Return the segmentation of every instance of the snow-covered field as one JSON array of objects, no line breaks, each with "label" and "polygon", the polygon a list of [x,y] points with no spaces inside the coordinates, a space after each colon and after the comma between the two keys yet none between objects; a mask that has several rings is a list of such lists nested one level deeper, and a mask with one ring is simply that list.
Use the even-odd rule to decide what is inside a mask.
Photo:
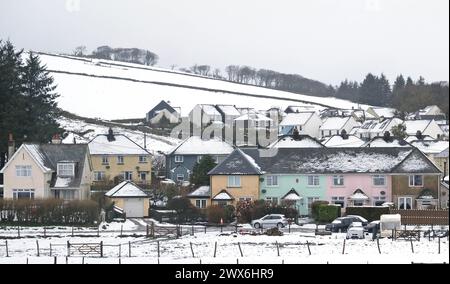
[{"label": "snow-covered field", "polygon": [[[273,107],[280,107],[284,108],[290,105],[301,105],[300,101],[323,104],[328,106],[347,109],[358,108],[358,104],[334,98],[324,98],[309,96],[216,80],[198,76],[191,76],[178,72],[161,72],[162,69],[147,67],[139,65],[101,60],[90,61],[47,55],[40,55],[43,64],[47,65],[48,70],[67,72],[73,74],[50,72],[58,86],[56,90],[61,96],[58,100],[60,108],[87,117],[100,117],[104,119],[135,118],[144,117],[146,112],[162,100],[171,101],[172,105],[181,107],[183,116],[187,115],[196,104],[231,104],[240,107],[250,107],[263,110]],[[158,83],[164,83],[211,89],[216,91],[161,85]],[[235,92],[273,98],[265,98],[232,94],[226,92]],[[72,73],[114,77],[115,79],[76,75]],[[111,65],[111,63],[125,65],[121,67]],[[361,107],[365,109],[368,107],[363,105]],[[146,83],[136,81],[145,81]]]},{"label": "snow-covered field", "polygon": [[[438,239],[421,238],[421,240],[412,242],[414,252],[412,252],[410,241],[400,240],[393,241],[387,238],[380,239],[381,254],[379,253],[376,241],[372,241],[368,235],[366,240],[346,240],[344,254],[343,249],[345,234],[334,234],[330,236],[316,236],[299,232],[274,237],[270,236],[227,233],[221,233],[217,231],[184,236],[178,239],[151,239],[143,237],[119,237],[118,233],[102,233],[101,237],[61,237],[8,239],[9,257],[6,257],[5,240],[0,240],[0,263],[54,263],[56,255],[58,263],[114,263],[180,263],[254,263],[258,264],[305,263],[416,263],[449,263],[449,243],[447,237],[440,240],[441,249],[438,254],[439,244]],[[88,257],[70,257],[66,259],[67,253],[67,240],[71,243],[98,243],[103,240],[104,248],[104,258]],[[124,225],[126,230],[136,228],[130,223],[111,225],[108,229],[117,229]],[[37,239],[39,243],[41,256],[37,257]],[[216,257],[213,256],[217,241]],[[52,256],[50,256],[50,244],[52,244]],[[158,241],[160,254],[158,258]],[[311,252],[310,256],[307,243]]]},{"label": "snow-covered field", "polygon": [[[87,143],[97,135],[100,134],[107,134],[109,128],[105,126],[87,123],[83,121],[65,118],[62,118],[57,121],[60,123],[61,127],[70,132],[81,133],[88,132],[82,137],[75,136],[77,143]],[[146,145],[148,150],[154,154],[155,154],[159,151],[166,152],[170,150],[181,142],[180,140],[169,137],[164,137],[146,133]],[[142,147],[144,147],[144,133],[139,131],[134,131],[118,127],[113,127],[113,131],[116,133],[125,135],[136,143]],[[69,135],[64,141],[64,143],[73,143],[74,135]]]}]

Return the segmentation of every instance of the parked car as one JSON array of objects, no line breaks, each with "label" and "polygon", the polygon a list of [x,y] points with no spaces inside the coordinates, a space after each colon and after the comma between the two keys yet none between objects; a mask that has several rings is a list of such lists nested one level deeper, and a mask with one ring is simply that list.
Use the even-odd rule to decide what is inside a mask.
[{"label": "parked car", "polygon": [[346,238],[349,239],[363,239],[364,237],[364,228],[362,222],[352,222],[348,228]]},{"label": "parked car", "polygon": [[251,221],[251,223],[252,227],[257,228],[267,228],[276,227],[280,228],[284,227],[288,225],[288,220],[284,215],[280,214],[270,214],[258,219]]},{"label": "parked car", "polygon": [[363,226],[363,227],[367,225],[368,221],[364,218],[360,216],[354,215],[349,215],[344,217],[340,217],[336,219],[331,223],[326,225],[325,229],[326,231],[337,232],[346,232],[350,225],[354,222],[361,222]]},{"label": "parked car", "polygon": [[367,232],[372,233],[375,228],[378,233],[380,230],[380,220],[376,220],[371,222],[366,226],[366,228]]}]

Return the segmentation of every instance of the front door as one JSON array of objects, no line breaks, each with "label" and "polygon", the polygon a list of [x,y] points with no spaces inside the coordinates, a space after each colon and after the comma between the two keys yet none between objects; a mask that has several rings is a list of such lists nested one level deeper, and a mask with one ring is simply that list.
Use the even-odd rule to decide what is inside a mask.
[{"label": "front door", "polygon": [[407,210],[412,209],[412,197],[399,197],[398,202],[398,209],[400,209]]}]

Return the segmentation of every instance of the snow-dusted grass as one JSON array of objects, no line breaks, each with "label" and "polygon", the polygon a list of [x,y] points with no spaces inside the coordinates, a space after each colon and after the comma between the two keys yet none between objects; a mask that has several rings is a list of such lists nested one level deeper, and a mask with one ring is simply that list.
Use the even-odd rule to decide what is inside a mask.
[{"label": "snow-dusted grass", "polygon": [[[446,237],[441,239],[441,251],[438,255],[438,238],[429,240],[423,237],[420,241],[413,241],[414,253],[412,252],[410,241],[400,240],[393,241],[387,238],[380,239],[381,255],[378,251],[377,242],[371,240],[369,235],[365,240],[346,240],[345,253],[342,253],[345,234],[334,234],[330,236],[320,236],[306,235],[302,233],[293,233],[275,237],[260,235],[246,235],[215,232],[193,234],[176,239],[148,239],[144,237],[122,237],[112,234],[103,234],[101,238],[63,237],[59,238],[17,239],[8,240],[9,252],[10,257],[6,257],[4,240],[0,240],[0,263],[26,263],[28,257],[28,263],[54,263],[54,257],[57,256],[57,263],[66,263],[67,241],[71,243],[98,243],[103,241],[104,246],[104,258],[85,257],[84,263],[119,263],[119,257],[121,263],[222,263],[266,263],[270,264],[293,263],[442,263],[449,263],[449,243]],[[108,229],[119,229],[122,225],[127,229],[133,229],[135,225],[128,221],[124,223],[110,224]],[[68,263],[82,263],[83,259],[79,257],[68,257]],[[37,248],[36,239],[39,243],[41,256],[37,258]],[[214,250],[216,241],[217,245],[216,257],[214,257]],[[158,240],[160,247],[160,254],[158,260]],[[50,257],[50,244],[52,244],[52,257]],[[242,257],[238,246],[240,245],[243,255]],[[309,244],[311,255],[309,253],[307,244]],[[277,249],[277,242],[279,247],[279,256]],[[131,246],[131,258],[129,256]],[[192,255],[191,244],[194,255]]]}]

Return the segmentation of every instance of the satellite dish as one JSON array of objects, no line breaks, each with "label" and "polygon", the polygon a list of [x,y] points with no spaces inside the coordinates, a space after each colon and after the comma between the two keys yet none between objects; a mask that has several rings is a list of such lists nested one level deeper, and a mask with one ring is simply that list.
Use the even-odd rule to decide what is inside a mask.
[{"label": "satellite dish", "polygon": [[385,195],[387,193],[385,191],[381,191],[380,193],[381,195]]}]

